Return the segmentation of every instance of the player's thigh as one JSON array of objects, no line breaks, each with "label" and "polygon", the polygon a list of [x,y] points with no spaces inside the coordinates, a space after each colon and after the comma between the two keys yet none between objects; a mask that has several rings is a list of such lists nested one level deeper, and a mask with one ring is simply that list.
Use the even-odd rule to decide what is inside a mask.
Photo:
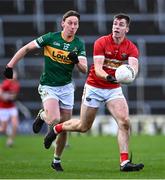
[{"label": "player's thigh", "polygon": [[10,117],[11,121],[14,126],[18,126],[19,120],[18,115],[18,111],[16,107],[14,107],[10,109]]},{"label": "player's thigh", "polygon": [[128,119],[129,113],[128,105],[126,99],[124,98],[116,98],[118,99],[113,99],[107,102],[107,107],[110,112],[112,115],[117,121],[122,120]]},{"label": "player's thigh", "polygon": [[0,132],[6,132],[8,124],[8,121],[1,121],[0,124]]},{"label": "player's thigh", "polygon": [[13,126],[18,126],[19,122],[19,120],[18,116],[11,116],[11,122]]},{"label": "player's thigh", "polygon": [[59,105],[59,101],[54,98],[49,98],[51,99],[46,99],[43,103],[44,110],[46,114],[47,118],[51,119],[49,120],[56,119],[60,119],[60,114]]},{"label": "player's thigh", "polygon": [[82,103],[81,108],[80,118],[81,120],[82,126],[89,127],[91,127],[94,121],[96,114],[98,110],[98,108],[90,107]]},{"label": "player's thigh", "polygon": [[8,121],[10,117],[10,109],[6,109],[8,108],[4,109],[3,108],[1,109],[0,110],[0,122]]}]

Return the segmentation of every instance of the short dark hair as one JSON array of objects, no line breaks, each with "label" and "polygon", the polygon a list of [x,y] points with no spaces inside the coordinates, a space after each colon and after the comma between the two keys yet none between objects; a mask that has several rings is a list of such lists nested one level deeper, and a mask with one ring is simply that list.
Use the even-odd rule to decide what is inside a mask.
[{"label": "short dark hair", "polygon": [[131,20],[130,16],[127,15],[123,13],[122,13],[115,15],[113,19],[125,19],[127,23],[128,27],[130,25],[131,21]]},{"label": "short dark hair", "polygon": [[62,20],[65,21],[65,19],[71,16],[76,16],[80,22],[80,15],[77,11],[71,10],[70,10],[66,12],[63,16]]}]

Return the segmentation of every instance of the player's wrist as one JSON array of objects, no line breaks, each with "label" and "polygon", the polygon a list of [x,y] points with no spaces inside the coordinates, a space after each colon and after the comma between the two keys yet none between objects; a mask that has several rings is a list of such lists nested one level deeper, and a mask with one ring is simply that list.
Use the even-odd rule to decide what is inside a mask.
[{"label": "player's wrist", "polygon": [[113,76],[109,74],[106,76],[106,80],[109,82],[113,83],[117,83],[116,78]]}]

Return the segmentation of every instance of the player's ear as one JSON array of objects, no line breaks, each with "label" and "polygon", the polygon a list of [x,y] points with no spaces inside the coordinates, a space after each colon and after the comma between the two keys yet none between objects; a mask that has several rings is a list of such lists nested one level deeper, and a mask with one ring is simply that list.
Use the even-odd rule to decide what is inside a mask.
[{"label": "player's ear", "polygon": [[126,33],[130,32],[129,31],[129,27],[126,28]]},{"label": "player's ear", "polygon": [[64,28],[64,21],[62,19],[61,23],[61,27]]}]

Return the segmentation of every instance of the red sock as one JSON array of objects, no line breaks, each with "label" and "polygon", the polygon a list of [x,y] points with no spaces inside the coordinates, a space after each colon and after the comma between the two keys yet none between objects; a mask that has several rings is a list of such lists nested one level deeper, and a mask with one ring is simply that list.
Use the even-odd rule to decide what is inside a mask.
[{"label": "red sock", "polygon": [[128,160],[128,153],[126,152],[122,153],[120,153],[120,161],[121,163],[126,160]]},{"label": "red sock", "polygon": [[63,123],[62,123],[55,125],[54,128],[55,133],[57,133],[57,134],[62,132],[63,131],[62,127]]}]

